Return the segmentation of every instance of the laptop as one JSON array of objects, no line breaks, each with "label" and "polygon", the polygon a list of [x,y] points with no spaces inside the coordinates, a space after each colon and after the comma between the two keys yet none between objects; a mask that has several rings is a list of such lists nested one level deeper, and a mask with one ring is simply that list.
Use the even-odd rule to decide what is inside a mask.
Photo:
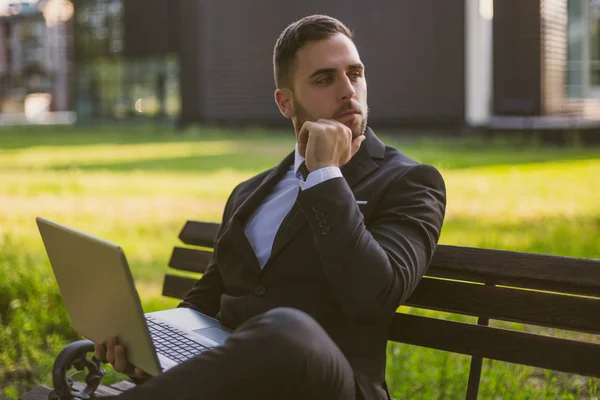
[{"label": "laptop", "polygon": [[126,347],[128,361],[149,374],[155,376],[189,358],[223,344],[231,332],[215,319],[189,308],[179,308],[144,314],[124,252],[118,245],[56,223],[38,216],[36,221],[66,307],[74,329],[83,336],[96,343],[101,343],[114,336]]}]

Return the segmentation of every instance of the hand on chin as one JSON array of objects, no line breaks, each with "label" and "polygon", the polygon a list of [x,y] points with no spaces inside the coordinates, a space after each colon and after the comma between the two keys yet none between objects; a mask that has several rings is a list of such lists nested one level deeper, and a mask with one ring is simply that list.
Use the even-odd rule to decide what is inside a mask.
[{"label": "hand on chin", "polygon": [[347,163],[359,149],[361,144],[365,137],[361,132],[357,133],[360,129],[337,120],[320,119],[316,121],[306,121],[303,125],[298,135],[298,145],[299,153],[305,157],[308,170],[311,171],[330,166],[340,167]]}]

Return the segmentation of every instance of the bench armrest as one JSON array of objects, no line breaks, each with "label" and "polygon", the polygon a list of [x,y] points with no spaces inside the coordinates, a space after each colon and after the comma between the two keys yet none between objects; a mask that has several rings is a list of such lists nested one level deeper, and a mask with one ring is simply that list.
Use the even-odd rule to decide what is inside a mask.
[{"label": "bench armrest", "polygon": [[[48,396],[49,400],[71,400],[76,397],[80,399],[90,399],[100,384],[103,376],[105,372],[100,363],[95,357],[87,358],[87,353],[94,352],[94,343],[89,340],[79,340],[68,345],[59,353],[55,360],[52,372],[53,390]],[[85,378],[86,387],[80,390],[73,388],[73,382],[66,372],[72,367],[80,371],[87,367],[88,373]]]}]

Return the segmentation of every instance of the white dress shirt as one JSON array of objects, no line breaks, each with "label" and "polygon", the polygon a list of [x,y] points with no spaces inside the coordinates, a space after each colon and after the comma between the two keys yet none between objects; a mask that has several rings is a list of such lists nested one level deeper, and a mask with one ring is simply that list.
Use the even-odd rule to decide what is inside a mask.
[{"label": "white dress shirt", "polygon": [[294,163],[248,220],[244,230],[262,269],[270,257],[276,234],[283,220],[292,207],[300,190],[306,190],[330,179],[343,176],[339,167],[328,167],[312,171],[304,182],[298,169],[306,159],[299,154],[296,144]]}]

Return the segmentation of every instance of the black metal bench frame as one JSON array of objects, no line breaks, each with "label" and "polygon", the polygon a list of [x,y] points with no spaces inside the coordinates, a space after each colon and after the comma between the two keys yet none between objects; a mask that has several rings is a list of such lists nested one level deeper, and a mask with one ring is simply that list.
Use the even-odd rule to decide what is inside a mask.
[{"label": "black metal bench frame", "polygon": [[[594,260],[455,246],[439,245],[427,273],[405,305],[412,307],[478,317],[476,325],[397,312],[390,329],[388,340],[472,356],[466,396],[467,400],[477,399],[479,390],[483,358],[491,359],[593,377],[600,377],[600,344],[491,327],[488,322],[492,319],[594,334],[600,334],[600,260]],[[202,248],[175,247],[168,265],[176,270],[202,273],[211,258],[214,239],[220,224],[188,220],[178,237],[184,244]],[[61,362],[55,363],[55,390],[67,400],[73,397],[64,379],[65,361],[71,355],[93,350],[93,344],[81,340],[66,347]],[[181,299],[194,283],[196,279],[168,273],[164,277],[163,295]],[[95,383],[93,375],[90,382]]]}]

